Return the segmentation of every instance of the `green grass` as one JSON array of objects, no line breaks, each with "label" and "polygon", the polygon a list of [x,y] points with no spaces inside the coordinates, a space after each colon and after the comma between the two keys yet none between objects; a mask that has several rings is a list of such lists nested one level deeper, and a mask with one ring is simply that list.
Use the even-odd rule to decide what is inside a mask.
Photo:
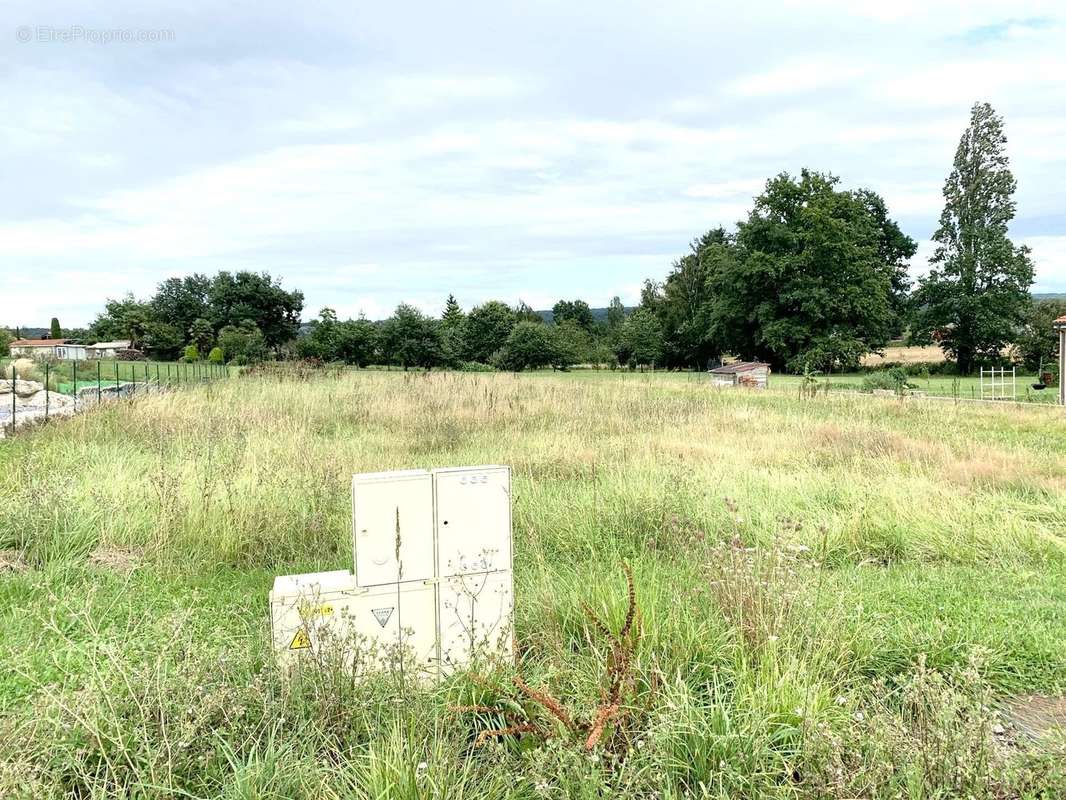
[{"label": "green grass", "polygon": [[[995,743],[993,708],[1006,695],[1066,690],[1066,421],[1057,410],[1019,406],[885,403],[846,394],[800,399],[797,392],[716,390],[696,375],[583,372],[526,376],[350,372],[303,381],[247,377],[101,408],[0,443],[0,550],[16,567],[0,577],[0,796],[247,797],[1057,797],[1065,790],[1061,744],[1049,739],[1006,750]],[[581,720],[595,709],[605,659],[582,605],[619,626],[626,606],[622,562],[632,564],[640,614],[626,714],[590,755],[557,728],[548,740],[529,735],[474,748],[476,733],[501,721],[450,711],[452,704],[485,700],[486,687],[462,675],[436,687],[399,686],[388,677],[353,686],[325,669],[285,685],[270,658],[265,597],[275,574],[350,567],[350,474],[357,471],[504,462],[514,467],[516,620],[521,675],[557,696]],[[506,690],[513,667],[503,667],[492,679]]]}]

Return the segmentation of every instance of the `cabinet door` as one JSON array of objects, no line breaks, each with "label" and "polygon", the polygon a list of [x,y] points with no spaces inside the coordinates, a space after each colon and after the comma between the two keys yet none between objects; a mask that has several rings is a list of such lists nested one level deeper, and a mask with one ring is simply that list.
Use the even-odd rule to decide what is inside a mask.
[{"label": "cabinet door", "polygon": [[447,673],[477,660],[500,658],[508,660],[512,657],[513,615],[513,593],[511,571],[452,576],[440,580],[439,588],[440,664],[442,672]]},{"label": "cabinet door", "polygon": [[436,518],[438,573],[440,577],[511,569],[511,505],[509,468],[492,466],[433,471],[436,493]]},{"label": "cabinet door", "polygon": [[353,476],[353,543],[356,584],[363,588],[389,583],[426,580],[434,577],[433,516],[433,492],[431,474],[423,469],[399,472],[360,474]]},{"label": "cabinet door", "polygon": [[396,672],[402,665],[405,670],[413,669],[416,674],[409,677],[435,675],[438,660],[436,591],[434,585],[420,582],[373,588],[359,597],[352,607],[351,628],[355,636],[356,648],[371,645],[378,667]]}]

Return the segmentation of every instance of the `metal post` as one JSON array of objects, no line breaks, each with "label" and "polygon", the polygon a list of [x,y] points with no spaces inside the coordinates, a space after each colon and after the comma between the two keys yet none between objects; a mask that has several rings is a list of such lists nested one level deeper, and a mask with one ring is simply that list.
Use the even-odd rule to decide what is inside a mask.
[{"label": "metal post", "polygon": [[49,387],[50,371],[50,363],[46,362],[45,365],[45,401],[46,399],[45,408],[45,420],[48,420],[50,408],[50,391]]},{"label": "metal post", "polygon": [[77,411],[78,392],[77,369],[77,358],[72,362],[73,386],[73,395],[74,411]]},{"label": "metal post", "polygon": [[97,378],[98,400],[98,406],[102,401],[102,383],[101,374],[102,362],[98,360],[97,363]]},{"label": "metal post", "polygon": [[11,390],[12,404],[11,427],[12,436],[15,431],[17,406],[16,401],[17,396],[15,389],[15,384],[17,377],[16,369],[13,362],[11,368]]}]

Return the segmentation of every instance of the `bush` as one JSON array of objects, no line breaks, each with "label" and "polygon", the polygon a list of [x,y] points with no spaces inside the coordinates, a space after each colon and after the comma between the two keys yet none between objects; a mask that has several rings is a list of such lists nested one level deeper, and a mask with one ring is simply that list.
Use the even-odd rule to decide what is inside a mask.
[{"label": "bush", "polygon": [[185,347],[183,353],[183,360],[187,363],[192,363],[200,360],[199,350],[196,344],[192,343]]},{"label": "bush", "polygon": [[211,349],[208,358],[209,362],[219,364],[224,363],[224,357],[222,349],[220,347],[216,346]]},{"label": "bush", "polygon": [[885,371],[872,373],[864,378],[862,386],[864,391],[883,390],[889,390],[902,393],[909,389],[918,388],[915,384],[908,381],[908,373],[901,367],[897,366]]},{"label": "bush", "polygon": [[458,371],[469,372],[493,372],[497,371],[496,368],[491,365],[475,361],[462,361],[457,368]]},{"label": "bush", "polygon": [[127,348],[125,349],[117,350],[115,356],[115,361],[142,361],[146,360],[144,352],[134,348]]}]

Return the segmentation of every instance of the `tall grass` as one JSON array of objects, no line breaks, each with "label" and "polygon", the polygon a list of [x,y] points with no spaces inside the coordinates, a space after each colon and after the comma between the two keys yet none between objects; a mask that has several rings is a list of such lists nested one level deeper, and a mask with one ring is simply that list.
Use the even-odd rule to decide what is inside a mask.
[{"label": "tall grass", "polygon": [[[1007,692],[1061,690],[1065,687],[1066,439],[1062,418],[1039,409],[891,404],[838,396],[800,400],[793,392],[721,392],[701,383],[629,380],[609,374],[582,381],[536,376],[343,372],[319,376],[262,375],[112,404],[0,445],[0,603],[0,657],[11,672],[0,680],[0,795],[193,797],[852,797],[1007,797],[1064,790],[1053,741],[1002,746],[991,705]],[[350,557],[349,484],[352,471],[504,462],[514,468],[518,668],[525,684],[562,700],[590,731],[614,653],[597,629],[622,630],[629,606],[620,564],[631,563],[641,626],[626,666],[626,688],[597,739],[559,735],[521,692],[495,696],[467,675],[397,695],[394,680],[352,684],[324,667],[285,684],[268,655],[265,596],[272,574],[346,566]],[[481,738],[505,720],[451,709],[503,701],[522,706],[539,731]],[[496,686],[514,686],[508,667],[487,678]],[[913,745],[917,707],[928,746]],[[975,764],[963,774],[950,766],[961,752]]]}]

